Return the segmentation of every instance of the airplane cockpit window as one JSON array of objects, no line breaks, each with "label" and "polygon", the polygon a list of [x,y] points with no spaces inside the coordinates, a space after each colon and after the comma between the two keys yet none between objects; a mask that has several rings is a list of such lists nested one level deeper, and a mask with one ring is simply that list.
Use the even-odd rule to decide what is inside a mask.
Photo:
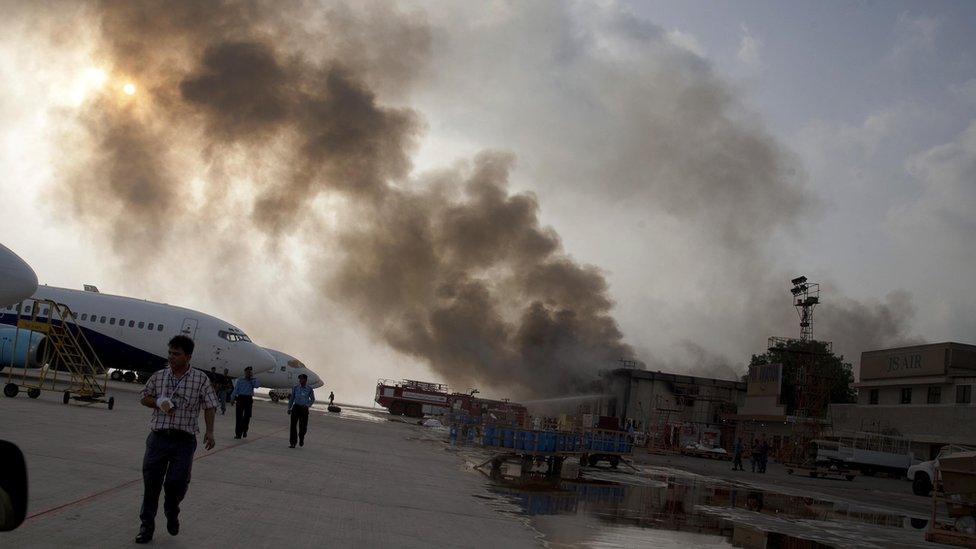
[{"label": "airplane cockpit window", "polygon": [[218,333],[219,337],[231,342],[251,342],[251,340],[244,334],[240,332],[232,332],[221,330]]}]

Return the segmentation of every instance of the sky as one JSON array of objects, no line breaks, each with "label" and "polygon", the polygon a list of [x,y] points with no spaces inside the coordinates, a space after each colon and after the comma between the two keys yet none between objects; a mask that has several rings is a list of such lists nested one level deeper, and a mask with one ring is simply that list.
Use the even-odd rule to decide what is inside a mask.
[{"label": "sky", "polygon": [[976,6],[967,2],[428,2],[404,4],[262,3],[185,17],[110,2],[71,6],[9,4],[0,39],[0,187],[6,217],[1,241],[32,264],[42,283],[71,287],[93,282],[105,291],[200,309],[241,326],[257,343],[295,355],[322,376],[339,401],[369,403],[376,378],[430,379],[496,396],[553,395],[576,391],[619,358],[635,358],[653,369],[729,378],[739,375],[769,337],[798,335],[788,281],[801,273],[821,284],[822,304],[815,310],[815,336],[828,340],[856,366],[860,352],[899,344],[944,341],[974,342],[976,322],[969,280],[976,259],[976,37]]}]

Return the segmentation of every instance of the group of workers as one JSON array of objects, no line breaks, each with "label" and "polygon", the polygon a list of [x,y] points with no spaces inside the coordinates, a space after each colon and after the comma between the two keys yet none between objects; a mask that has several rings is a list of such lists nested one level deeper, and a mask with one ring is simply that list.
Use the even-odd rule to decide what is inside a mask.
[{"label": "group of workers", "polygon": [[[134,542],[141,544],[148,543],[153,538],[160,494],[164,493],[164,512],[168,534],[176,536],[180,528],[179,516],[181,503],[189,486],[193,456],[197,446],[198,416],[202,407],[205,420],[204,446],[208,451],[215,447],[214,424],[217,407],[223,410],[228,378],[226,369],[221,376],[212,368],[210,375],[189,366],[195,343],[186,335],[177,335],[168,342],[168,367],[155,372],[149,379],[141,392],[141,404],[153,409],[143,462],[144,493],[140,513],[140,528]],[[307,383],[307,375],[300,374],[298,384],[292,388],[287,410],[290,420],[289,447],[303,446],[308,426],[309,410],[315,401],[314,391]],[[246,438],[252,414],[254,390],[260,386],[250,367],[246,367],[244,376],[237,379],[229,396],[230,402],[236,406],[235,439]],[[335,395],[330,394],[330,406]]]},{"label": "group of workers", "polygon": [[[763,437],[762,439],[753,439],[750,448],[750,454],[751,468],[753,473],[765,473],[767,467],[770,450],[770,446],[767,440]],[[733,450],[733,471],[740,470],[744,470],[742,462],[743,454],[745,449],[741,438],[737,438]]]}]

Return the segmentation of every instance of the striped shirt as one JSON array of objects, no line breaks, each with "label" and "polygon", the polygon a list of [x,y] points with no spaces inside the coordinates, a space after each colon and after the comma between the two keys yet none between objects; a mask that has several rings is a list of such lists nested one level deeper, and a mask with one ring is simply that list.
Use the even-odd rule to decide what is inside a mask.
[{"label": "striped shirt", "polygon": [[170,368],[166,367],[152,375],[141,392],[141,396],[156,398],[167,395],[175,405],[175,413],[169,414],[155,408],[149,425],[151,430],[166,429],[176,429],[195,434],[199,432],[198,419],[200,408],[211,409],[218,407],[219,402],[208,377],[203,372],[191,367],[180,379],[174,376]]},{"label": "striped shirt", "polygon": [[307,385],[303,387],[300,384],[293,387],[291,394],[289,397],[289,411],[294,406],[298,406],[311,407],[315,400],[313,389]]}]

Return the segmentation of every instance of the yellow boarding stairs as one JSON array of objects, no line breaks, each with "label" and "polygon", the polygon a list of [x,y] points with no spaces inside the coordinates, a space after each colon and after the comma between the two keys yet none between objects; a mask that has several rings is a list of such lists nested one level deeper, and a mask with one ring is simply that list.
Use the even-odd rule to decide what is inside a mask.
[{"label": "yellow boarding stairs", "polygon": [[[80,401],[106,403],[109,410],[114,409],[114,397],[105,398],[109,371],[102,363],[82,330],[75,321],[76,316],[67,305],[50,300],[31,298],[20,303],[17,309],[18,317],[12,357],[17,356],[17,344],[24,345],[22,333],[28,334],[24,357],[41,337],[46,338],[40,348],[40,369],[38,375],[28,375],[29,360],[25,359],[19,369],[10,363],[4,393],[7,397],[15,397],[21,388],[26,389],[29,398],[37,398],[42,390],[63,392],[62,402],[66,404],[73,398]],[[20,370],[18,375],[13,374],[15,369]]]}]

